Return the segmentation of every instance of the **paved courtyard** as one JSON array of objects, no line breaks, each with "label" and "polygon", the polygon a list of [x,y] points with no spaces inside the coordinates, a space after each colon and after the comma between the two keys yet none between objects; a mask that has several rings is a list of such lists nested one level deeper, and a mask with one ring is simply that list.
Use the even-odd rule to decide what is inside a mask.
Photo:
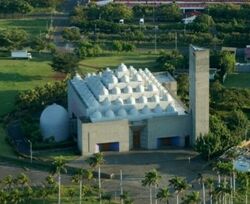
[{"label": "paved courtyard", "polygon": [[[114,174],[114,179],[110,180],[106,179],[103,179],[103,187],[106,191],[110,192],[111,190],[113,196],[117,195],[117,200],[119,197],[119,191],[120,187],[119,176],[120,168],[123,172],[123,182],[124,190],[129,192],[131,196],[135,201],[135,203],[147,203],[149,200],[149,192],[147,188],[141,186],[141,180],[143,179],[145,172],[146,172],[154,168],[158,170],[162,177],[161,181],[160,186],[164,186],[168,185],[168,180],[174,176],[186,177],[188,182],[192,184],[195,189],[199,189],[199,186],[196,180],[198,173],[209,174],[211,173],[211,170],[206,166],[207,162],[203,160],[198,156],[196,152],[189,150],[182,150],[174,149],[172,150],[142,151],[133,151],[125,153],[109,152],[111,153],[104,153],[105,163],[101,168],[102,172],[108,174]],[[88,168],[85,157],[77,159],[69,164],[71,166]],[[174,197],[170,203],[174,202]]]}]

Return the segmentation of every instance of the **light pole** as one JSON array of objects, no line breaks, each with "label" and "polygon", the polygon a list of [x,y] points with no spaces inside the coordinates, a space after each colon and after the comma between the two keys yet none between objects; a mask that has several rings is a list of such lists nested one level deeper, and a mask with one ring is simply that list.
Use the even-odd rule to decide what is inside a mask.
[{"label": "light pole", "polygon": [[32,163],[33,156],[32,147],[32,143],[29,139],[28,141],[30,146],[30,162]]},{"label": "light pole", "polygon": [[154,45],[154,50],[156,55],[157,51],[157,34],[158,26],[155,25],[154,31],[155,29],[155,34],[154,37],[155,39],[154,42],[155,40]]}]

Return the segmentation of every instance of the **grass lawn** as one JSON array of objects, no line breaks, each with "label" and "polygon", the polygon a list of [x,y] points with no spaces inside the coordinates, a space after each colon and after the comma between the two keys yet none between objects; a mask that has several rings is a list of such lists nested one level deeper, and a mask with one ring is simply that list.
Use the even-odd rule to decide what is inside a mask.
[{"label": "grass lawn", "polygon": [[4,129],[3,128],[1,122],[0,124],[0,147],[1,151],[0,152],[0,156],[6,156],[4,157],[8,156],[6,157],[10,156],[8,157],[14,156],[16,155],[12,148],[5,139],[6,138],[6,134]]},{"label": "grass lawn", "polygon": [[0,22],[0,28],[18,28],[23,29],[26,31],[31,35],[39,35],[40,33],[44,33],[47,29],[47,27],[50,23],[50,19],[45,19],[26,18],[22,19],[1,19]]},{"label": "grass lawn", "polygon": [[131,65],[138,69],[139,68],[146,68],[146,67],[153,71],[157,71],[156,65],[155,61],[158,55],[141,53],[136,53],[132,52],[134,53],[129,53],[121,54],[113,56],[107,55],[108,56],[96,57],[88,58],[80,62],[80,69],[83,74],[87,73],[88,72],[94,72],[99,69],[102,69],[107,67],[114,68],[118,66],[122,62],[126,64],[127,66]]},{"label": "grass lawn", "polygon": [[225,81],[224,85],[227,87],[245,88],[250,88],[250,73],[234,73],[229,75],[228,75],[226,80]]},{"label": "grass lawn", "polygon": [[13,109],[15,97],[19,91],[23,90],[27,90],[46,83],[46,82],[53,81],[53,73],[49,64],[49,61],[37,60],[35,59],[30,61],[26,60],[0,59],[0,105],[1,103],[0,110],[0,115],[7,113]]}]

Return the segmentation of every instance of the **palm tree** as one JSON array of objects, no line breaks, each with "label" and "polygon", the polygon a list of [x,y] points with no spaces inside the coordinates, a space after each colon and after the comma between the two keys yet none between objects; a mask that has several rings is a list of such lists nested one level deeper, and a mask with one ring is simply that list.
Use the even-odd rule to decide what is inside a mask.
[{"label": "palm tree", "polygon": [[93,178],[93,174],[91,170],[86,170],[82,168],[77,172],[77,174],[72,177],[72,182],[77,183],[79,183],[79,203],[81,204],[82,202],[82,190],[83,182],[83,178],[85,178],[89,180],[91,180]]},{"label": "palm tree", "polygon": [[53,173],[58,175],[58,204],[61,204],[61,174],[62,172],[66,173],[67,171],[66,166],[65,168],[66,164],[66,163],[65,159],[62,156],[56,157],[53,162]]},{"label": "palm tree", "polygon": [[93,154],[93,156],[88,159],[88,162],[91,167],[94,168],[98,167],[98,179],[99,195],[99,199],[101,204],[101,165],[105,162],[104,158],[103,153],[99,152],[101,153],[97,153]]},{"label": "palm tree", "polygon": [[205,185],[203,175],[200,173],[198,173],[198,179],[200,184],[201,182],[202,190],[202,198],[203,204],[206,204],[205,191]]},{"label": "palm tree", "polygon": [[49,194],[49,190],[50,189],[46,188],[46,186],[43,186],[39,188],[37,192],[37,196],[41,198],[42,198],[43,202],[43,204],[45,204],[45,200],[48,196],[50,193]]},{"label": "palm tree", "polygon": [[216,187],[215,192],[215,194],[216,198],[220,201],[218,202],[224,204],[228,195],[230,195],[231,191],[231,189],[227,182],[225,180],[222,184],[222,185]]},{"label": "palm tree", "polygon": [[150,204],[152,204],[152,186],[156,187],[155,188],[155,203],[157,203],[156,189],[158,185],[161,178],[161,176],[159,175],[157,170],[155,169],[154,169],[150,171],[145,173],[144,179],[142,181],[142,185],[145,186],[149,186],[150,196]]},{"label": "palm tree", "polygon": [[200,193],[198,192],[192,191],[194,192],[189,193],[191,194],[186,195],[184,199],[183,200],[182,204],[199,204],[201,200],[200,195]]},{"label": "palm tree", "polygon": [[14,178],[10,175],[6,176],[3,180],[3,183],[6,187],[8,191],[10,191],[12,187],[12,186],[14,183]]},{"label": "palm tree", "polygon": [[214,182],[212,178],[206,178],[205,181],[205,186],[207,186],[209,190],[210,204],[212,204],[213,200],[213,194],[214,186]]},{"label": "palm tree", "polygon": [[164,188],[160,188],[157,194],[157,199],[159,199],[159,200],[167,203],[168,204],[169,204],[169,199],[171,196],[169,189],[166,187],[162,187]]},{"label": "palm tree", "polygon": [[169,185],[173,187],[175,189],[176,195],[176,203],[179,204],[179,194],[185,190],[189,188],[189,186],[186,181],[186,180],[180,177],[175,176],[175,177],[169,180],[170,185],[169,183]]},{"label": "palm tree", "polygon": [[16,184],[20,184],[22,188],[23,190],[23,188],[28,186],[29,182],[29,180],[28,176],[23,173],[21,173],[17,178],[16,182],[18,183]]},{"label": "palm tree", "polygon": [[21,192],[17,189],[13,189],[9,195],[10,196],[9,199],[10,203],[17,204],[23,202],[23,197],[22,199]]},{"label": "palm tree", "polygon": [[244,194],[245,194],[245,203],[247,204],[248,202],[248,194],[249,178],[249,174],[247,173],[243,173],[237,172],[237,175],[239,183],[238,191],[241,195]]},{"label": "palm tree", "polygon": [[124,201],[124,204],[133,204],[133,199],[130,197],[128,192],[124,192],[122,193],[124,194],[120,195],[120,199]]},{"label": "palm tree", "polygon": [[0,191],[0,203],[3,204],[7,204],[8,195],[7,192],[2,189]]},{"label": "palm tree", "polygon": [[69,188],[68,191],[68,195],[70,198],[70,203],[73,203],[73,197],[75,196],[75,192],[73,188]]}]

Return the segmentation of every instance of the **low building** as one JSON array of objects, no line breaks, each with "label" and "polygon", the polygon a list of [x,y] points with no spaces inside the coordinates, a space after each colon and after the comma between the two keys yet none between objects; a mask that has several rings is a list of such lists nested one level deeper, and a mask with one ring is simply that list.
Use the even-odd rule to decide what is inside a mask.
[{"label": "low building", "polygon": [[247,45],[245,49],[245,61],[248,63],[250,63],[250,45]]},{"label": "low building", "polygon": [[185,145],[194,144],[197,137],[208,132],[209,124],[209,65],[208,61],[209,57],[208,50],[203,49],[192,46],[190,48],[190,109],[185,107],[174,93],[176,89],[169,85],[175,81],[169,74],[161,75],[153,74],[147,69],[136,69],[132,66],[128,67],[122,63],[117,69],[111,70],[108,68],[102,72],[89,74],[84,78],[78,75],[68,82],[68,111],[70,118],[77,118],[77,136],[78,146],[82,154],[92,153],[102,151],[128,151],[132,149],[154,149],[172,146],[184,147]]}]

